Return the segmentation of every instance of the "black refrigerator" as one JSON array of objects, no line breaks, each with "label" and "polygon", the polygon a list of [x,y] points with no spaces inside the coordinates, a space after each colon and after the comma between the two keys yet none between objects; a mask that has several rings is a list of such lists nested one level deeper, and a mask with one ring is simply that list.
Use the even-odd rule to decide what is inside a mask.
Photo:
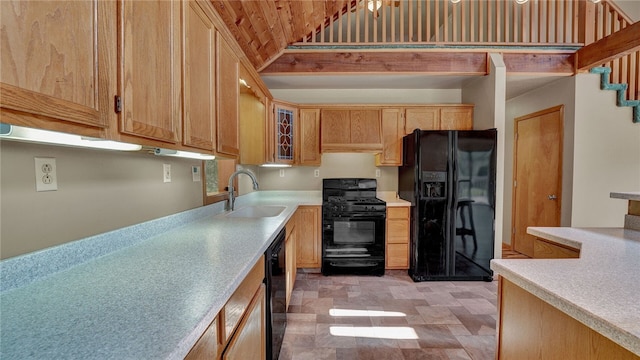
[{"label": "black refrigerator", "polygon": [[426,131],[416,130],[403,138],[403,164],[399,169],[399,197],[411,202],[410,276],[415,281],[458,280],[477,280],[492,281],[490,262],[494,253],[495,190],[496,167],[496,129],[483,130],[455,131]]}]

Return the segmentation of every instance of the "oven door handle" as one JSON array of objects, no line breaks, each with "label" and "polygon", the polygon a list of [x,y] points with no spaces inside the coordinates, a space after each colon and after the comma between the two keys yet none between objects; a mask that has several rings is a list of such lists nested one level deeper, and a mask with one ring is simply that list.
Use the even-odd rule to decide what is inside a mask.
[{"label": "oven door handle", "polygon": [[364,219],[368,218],[375,219],[384,219],[386,216],[386,214],[382,213],[378,214],[353,214],[348,216],[347,218],[351,218]]}]

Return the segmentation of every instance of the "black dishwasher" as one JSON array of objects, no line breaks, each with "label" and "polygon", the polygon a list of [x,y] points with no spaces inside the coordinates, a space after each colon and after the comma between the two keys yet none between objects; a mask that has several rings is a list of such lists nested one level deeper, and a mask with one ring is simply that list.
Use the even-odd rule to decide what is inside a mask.
[{"label": "black dishwasher", "polygon": [[266,311],[266,360],[277,360],[279,355],[286,327],[286,292],[285,249],[284,241],[285,239],[285,229],[282,229],[265,253]]}]

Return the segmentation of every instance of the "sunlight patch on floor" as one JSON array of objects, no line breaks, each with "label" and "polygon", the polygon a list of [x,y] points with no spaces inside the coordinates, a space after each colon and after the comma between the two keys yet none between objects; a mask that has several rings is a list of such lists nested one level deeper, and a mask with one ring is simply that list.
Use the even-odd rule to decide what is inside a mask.
[{"label": "sunlight patch on floor", "polygon": [[389,311],[371,310],[366,310],[344,309],[330,309],[329,312],[330,315],[336,317],[406,317],[406,313]]},{"label": "sunlight patch on floor", "polygon": [[418,336],[414,329],[410,327],[381,327],[377,326],[365,327],[337,326],[330,326],[330,334],[334,336],[349,337],[374,338],[383,339],[392,339],[405,340],[418,339]]}]

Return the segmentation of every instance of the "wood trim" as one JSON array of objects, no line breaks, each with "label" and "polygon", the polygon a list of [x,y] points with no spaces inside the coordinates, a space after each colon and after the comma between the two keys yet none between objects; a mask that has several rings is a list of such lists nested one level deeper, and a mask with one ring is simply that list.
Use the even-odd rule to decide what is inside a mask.
[{"label": "wood trim", "polygon": [[317,73],[375,73],[404,72],[428,74],[430,73],[442,75],[450,74],[469,75],[486,75],[487,63],[486,53],[474,52],[380,52],[346,51],[338,52],[333,51],[285,53],[261,72],[262,75],[284,73],[291,74],[298,73],[302,74]]},{"label": "wood trim", "polygon": [[560,54],[538,53],[503,53],[502,56],[506,67],[507,73],[512,74],[522,73],[527,74],[537,73],[552,74],[556,75],[561,74],[570,76],[575,74],[575,70],[574,66],[575,60],[575,54],[559,53]]},{"label": "wood trim", "polygon": [[582,70],[586,70],[590,68],[616,59],[640,50],[640,36],[637,35],[640,33],[640,22],[636,22],[621,30],[614,33],[580,49],[576,54],[577,60],[576,68],[578,71]]}]

